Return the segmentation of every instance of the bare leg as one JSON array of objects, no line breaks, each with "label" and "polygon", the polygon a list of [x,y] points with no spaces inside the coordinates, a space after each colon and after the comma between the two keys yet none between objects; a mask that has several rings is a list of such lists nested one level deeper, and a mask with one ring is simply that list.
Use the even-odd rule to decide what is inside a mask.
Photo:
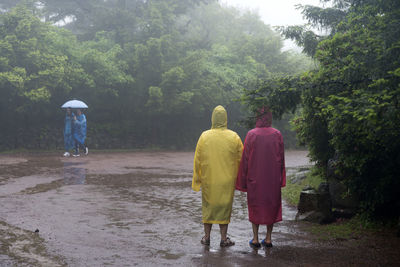
[{"label": "bare leg", "polygon": [[259,224],[256,224],[252,223],[253,235],[253,242],[254,244],[259,243],[258,236],[259,228]]},{"label": "bare leg", "polygon": [[267,232],[265,242],[267,243],[271,243],[271,236],[273,228],[273,224],[269,225],[267,225]]},{"label": "bare leg", "polygon": [[204,236],[206,240],[210,239],[210,233],[212,228],[212,224],[204,223],[204,228],[205,236]]},{"label": "bare leg", "polygon": [[227,240],[227,236],[228,224],[219,224],[221,236],[221,240],[225,241]]},{"label": "bare leg", "polygon": [[227,237],[228,224],[219,224],[220,228],[221,238],[220,246],[222,247],[226,247],[235,245],[235,242],[234,242]]}]

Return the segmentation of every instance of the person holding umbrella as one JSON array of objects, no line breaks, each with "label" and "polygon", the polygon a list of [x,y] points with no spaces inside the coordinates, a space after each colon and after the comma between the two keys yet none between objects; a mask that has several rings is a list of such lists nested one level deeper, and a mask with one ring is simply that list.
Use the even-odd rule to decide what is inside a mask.
[{"label": "person holding umbrella", "polygon": [[65,153],[62,155],[65,157],[69,157],[70,155],[69,151],[74,148],[74,142],[72,130],[72,120],[74,116],[70,108],[67,108],[66,111],[66,115],[64,123],[64,143]]},{"label": "person holding umbrella", "polygon": [[88,148],[85,143],[86,135],[86,128],[87,128],[85,115],[80,111],[82,110],[78,108],[77,110],[76,108],[76,114],[73,118],[73,136],[75,144],[75,152],[72,156],[76,157],[80,156],[79,152],[79,148],[81,148],[85,151],[85,155],[89,154],[88,153]]},{"label": "person holding umbrella", "polygon": [[[83,148],[86,155],[88,154],[88,148],[85,143],[87,126],[86,123],[86,116],[82,113],[81,109],[89,107],[82,101],[74,99],[66,102],[60,107],[67,108],[67,115],[68,113],[68,109],[75,109],[75,114],[72,113],[72,133],[73,143],[75,148],[75,152],[72,156],[76,157],[80,156],[79,151],[79,147]],[[64,153],[65,156],[69,156],[69,154]]]}]

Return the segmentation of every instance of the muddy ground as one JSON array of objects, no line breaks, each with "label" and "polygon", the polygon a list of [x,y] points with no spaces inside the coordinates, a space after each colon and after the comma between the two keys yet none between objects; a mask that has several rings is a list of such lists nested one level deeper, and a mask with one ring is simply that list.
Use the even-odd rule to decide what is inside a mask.
[{"label": "muddy ground", "polygon": [[[210,247],[204,247],[199,243],[204,231],[201,222],[201,193],[191,191],[191,183],[193,152],[139,152],[113,153],[95,152],[86,157],[74,158],[65,158],[53,153],[0,155],[0,266],[195,266],[395,266],[400,263],[400,241],[389,233],[346,240],[321,241],[307,230],[308,224],[293,221],[297,210],[284,204],[283,211],[284,221],[275,225],[273,236],[274,248],[254,251],[248,245],[251,235],[251,226],[247,219],[246,195],[236,191],[231,223],[228,232],[237,245],[227,248],[219,248],[219,228],[214,226]],[[295,172],[296,168],[309,164],[305,151],[287,151],[286,156],[287,171]],[[259,236],[265,235],[264,228]]]}]

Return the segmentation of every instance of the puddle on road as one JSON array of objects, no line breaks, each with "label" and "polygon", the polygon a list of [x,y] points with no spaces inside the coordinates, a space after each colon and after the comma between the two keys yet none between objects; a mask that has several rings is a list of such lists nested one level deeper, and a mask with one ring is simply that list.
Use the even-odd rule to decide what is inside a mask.
[{"label": "puddle on road", "polygon": [[[158,165],[147,164],[141,168],[135,160],[119,163],[120,173],[97,174],[95,160],[88,157],[83,160],[67,159],[30,159],[26,162],[16,164],[13,170],[32,167],[33,162],[39,164],[33,168],[39,174],[30,180],[33,184],[15,194],[3,193],[2,200],[4,207],[0,212],[0,221],[7,217],[7,222],[16,226],[9,231],[22,233],[20,229],[40,225],[40,236],[55,255],[62,255],[68,265],[78,266],[84,263],[90,266],[103,266],[108,264],[117,266],[134,264],[143,265],[181,265],[211,263],[222,266],[234,266],[248,261],[257,263],[260,258],[265,258],[265,253],[256,255],[248,245],[251,235],[251,225],[248,221],[246,194],[236,191],[231,221],[228,232],[237,245],[223,250],[219,246],[219,230],[217,225],[213,226],[211,246],[209,251],[199,244],[203,233],[203,226],[201,222],[201,193],[191,191],[191,175],[192,153],[171,154],[169,158],[164,152],[162,161],[155,155],[148,160],[157,160]],[[273,237],[276,247],[307,246],[307,240],[298,240],[301,234],[297,226],[289,221],[294,218],[295,210],[285,205],[283,209],[284,222],[275,225]],[[10,171],[10,179],[21,181],[29,178],[27,170],[21,170],[16,176]],[[102,168],[106,168],[107,160],[100,163]],[[4,253],[14,259],[14,254],[1,251]],[[265,229],[260,229],[260,237],[265,234]],[[115,156],[108,164],[113,164],[117,160]],[[111,170],[118,171],[114,164]],[[125,153],[124,160],[129,157]],[[37,245],[27,244],[28,247]]]},{"label": "puddle on road", "polygon": [[28,161],[27,160],[27,159],[19,157],[4,155],[0,155],[0,166],[9,165],[14,165],[24,162]]},{"label": "puddle on road", "polygon": [[[63,169],[57,171],[53,170],[49,172],[44,172],[42,168],[43,174],[36,175],[30,176],[20,177],[7,185],[5,186],[8,187],[5,191],[12,192],[19,191],[19,194],[35,194],[42,193],[53,190],[58,189],[66,185],[80,185],[85,184],[86,178],[86,169],[83,167],[79,167],[83,164],[79,163],[63,162]],[[34,183],[33,187],[28,185]],[[62,178],[57,178],[60,176],[60,172]],[[24,189],[21,188],[27,185]],[[0,190],[0,194],[3,190]]]},{"label": "puddle on road", "polygon": [[[0,163],[0,199],[1,203],[0,220],[7,223],[0,223],[0,262],[6,266],[54,266],[66,264],[70,266],[169,266],[294,266],[329,266],[333,263],[340,265],[371,265],[380,254],[358,252],[358,258],[354,256],[354,250],[337,245],[317,244],[301,228],[301,224],[293,221],[297,209],[283,205],[283,221],[274,225],[272,249],[254,251],[247,245],[252,236],[251,224],[248,220],[246,194],[236,191],[228,234],[236,243],[234,247],[220,248],[219,226],[214,225],[211,235],[211,245],[208,249],[199,243],[203,233],[203,226],[201,222],[201,193],[191,191],[191,173],[193,152],[173,153],[112,153],[78,158],[64,158],[39,155],[26,157],[27,161],[15,161],[6,167]],[[289,174],[299,171],[298,166],[307,165],[306,152],[286,152],[286,162]],[[265,225],[260,230],[260,239],[265,233]],[[40,228],[40,233],[35,235],[31,229]]]},{"label": "puddle on road", "polygon": [[41,157],[35,156],[28,156],[30,157],[23,158],[16,163],[18,164],[0,164],[0,179],[5,179],[22,177],[27,176],[34,174],[45,173],[51,173],[55,171],[62,166],[62,162],[57,158],[53,156],[45,156]]},{"label": "puddle on road", "polygon": [[86,178],[86,170],[83,165],[83,167],[78,167],[83,164],[81,164],[68,162],[64,162],[63,171],[63,178],[64,184],[69,185],[78,185],[85,184]]}]

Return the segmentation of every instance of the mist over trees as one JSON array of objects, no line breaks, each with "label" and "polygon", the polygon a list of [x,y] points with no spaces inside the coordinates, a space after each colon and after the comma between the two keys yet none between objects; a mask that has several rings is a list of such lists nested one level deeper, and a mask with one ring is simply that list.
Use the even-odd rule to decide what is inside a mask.
[{"label": "mist over trees", "polygon": [[[191,1],[179,0],[90,0],[82,1],[66,0],[18,1],[2,0],[0,6],[0,150],[27,148],[62,148],[63,111],[59,108],[67,99],[78,98],[88,103],[88,144],[94,148],[144,148],[155,147],[173,149],[193,148],[201,131],[210,127],[211,110],[219,103],[227,108],[229,127],[244,135],[246,130],[235,123],[247,116],[251,117],[260,106],[270,106],[276,118],[289,119],[294,116],[293,123],[300,141],[308,147],[311,157],[324,175],[330,167],[348,188],[348,193],[357,196],[361,201],[363,214],[389,216],[398,214],[400,187],[400,123],[400,0],[322,0],[330,7],[298,6],[310,24],[277,28],[279,33],[294,40],[317,63],[311,68],[310,60],[303,55],[282,51],[282,37],[262,22],[256,14],[220,5],[216,0]],[[286,144],[293,144],[294,136],[288,130],[289,124],[279,123],[277,127],[283,132]],[[314,32],[315,28],[324,30],[325,34]]]},{"label": "mist over trees", "polygon": [[[326,8],[310,6],[298,6],[311,25],[283,27],[279,29],[286,38],[292,38],[303,47],[305,52],[319,62],[318,69],[297,75],[268,79],[256,90],[247,90],[242,99],[254,110],[263,105],[269,105],[277,117],[294,110],[296,106],[300,106],[301,110],[294,122],[299,139],[309,148],[311,158],[316,161],[323,174],[330,168],[349,188],[349,194],[356,195],[361,201],[363,214],[386,216],[399,216],[400,174],[400,105],[400,1],[396,0],[375,1],[343,0],[327,1],[333,6]],[[314,26],[326,30],[327,34],[323,35],[315,33],[309,26]]]},{"label": "mist over trees", "polygon": [[88,119],[88,144],[94,148],[136,148],[153,147],[182,149],[193,147],[201,131],[209,128],[211,111],[218,104],[224,105],[228,111],[229,127],[244,132],[236,123],[245,115],[238,100],[244,89],[255,89],[260,81],[279,75],[295,74],[305,70],[310,62],[305,56],[288,52],[282,52],[282,38],[253,13],[223,6],[216,1],[155,0],[116,0],[102,1],[45,0],[39,1],[0,1],[0,125],[0,150],[23,148],[61,148],[64,112],[59,108],[65,101],[74,98],[87,102],[90,108],[85,112]]}]

